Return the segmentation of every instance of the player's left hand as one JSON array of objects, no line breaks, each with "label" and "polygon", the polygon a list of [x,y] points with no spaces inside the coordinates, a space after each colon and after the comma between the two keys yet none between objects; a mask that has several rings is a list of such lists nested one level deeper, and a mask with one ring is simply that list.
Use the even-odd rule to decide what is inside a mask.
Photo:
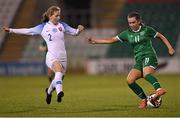
[{"label": "player's left hand", "polygon": [[82,25],[78,25],[78,28],[80,32],[84,30],[84,26]]},{"label": "player's left hand", "polygon": [[173,56],[175,52],[176,51],[172,48],[169,49],[169,53],[172,57]]}]

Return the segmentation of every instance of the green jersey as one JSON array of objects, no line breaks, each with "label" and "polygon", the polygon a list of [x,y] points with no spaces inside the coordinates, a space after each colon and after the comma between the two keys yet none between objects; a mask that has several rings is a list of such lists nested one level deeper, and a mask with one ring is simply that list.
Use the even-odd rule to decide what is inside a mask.
[{"label": "green jersey", "polygon": [[[40,45],[43,47],[46,47],[47,49],[47,44],[46,44],[45,40],[42,40]],[[45,51],[47,52],[48,50]]]},{"label": "green jersey", "polygon": [[41,42],[41,46],[46,47],[47,47],[47,45],[45,41],[43,39]]},{"label": "green jersey", "polygon": [[118,37],[120,41],[126,41],[131,44],[132,48],[133,47],[135,59],[136,59],[145,55],[148,54],[156,56],[156,53],[153,47],[152,48],[152,44],[151,39],[154,39],[156,37],[157,31],[152,28],[153,27],[145,26],[141,26],[140,30],[136,32],[131,29],[130,28],[124,31],[119,34],[118,34],[117,38]]}]

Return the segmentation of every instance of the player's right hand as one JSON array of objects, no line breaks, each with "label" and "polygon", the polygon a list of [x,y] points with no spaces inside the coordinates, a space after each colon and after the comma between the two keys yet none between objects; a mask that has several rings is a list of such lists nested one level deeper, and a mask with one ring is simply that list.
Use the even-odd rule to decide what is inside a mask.
[{"label": "player's right hand", "polygon": [[175,54],[175,50],[172,48],[170,48],[169,51],[169,55],[172,56]]},{"label": "player's right hand", "polygon": [[78,25],[78,28],[80,32],[84,30],[84,26],[82,25]]},{"label": "player's right hand", "polygon": [[90,44],[95,44],[96,43],[93,39],[92,37],[88,37],[87,39]]},{"label": "player's right hand", "polygon": [[7,27],[3,27],[2,29],[6,32],[10,32],[10,29]]}]

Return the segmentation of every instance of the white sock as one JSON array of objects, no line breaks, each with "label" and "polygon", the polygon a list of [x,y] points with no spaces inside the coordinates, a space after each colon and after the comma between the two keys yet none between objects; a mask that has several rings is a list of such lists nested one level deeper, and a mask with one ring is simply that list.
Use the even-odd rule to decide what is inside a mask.
[{"label": "white sock", "polygon": [[54,80],[53,80],[50,85],[47,92],[49,94],[51,94],[54,88],[55,88],[54,85]]},{"label": "white sock", "polygon": [[53,81],[54,81],[53,84],[53,85],[56,89],[57,94],[62,91],[62,80],[63,74],[60,72],[56,72],[55,75],[55,77]]}]

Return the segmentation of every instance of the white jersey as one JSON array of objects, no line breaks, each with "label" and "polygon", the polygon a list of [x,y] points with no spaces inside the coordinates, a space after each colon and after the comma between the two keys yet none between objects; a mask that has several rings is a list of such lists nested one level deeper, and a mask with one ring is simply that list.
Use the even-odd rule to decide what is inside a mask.
[{"label": "white jersey", "polygon": [[64,33],[66,33],[72,35],[78,35],[79,31],[78,29],[75,29],[71,27],[65,23],[64,22],[60,22],[56,25],[49,21],[50,22],[43,23],[32,28],[28,28],[14,29],[10,29],[10,33],[22,34],[29,35],[41,35],[46,42],[48,49],[47,55],[52,55],[50,56],[54,59],[57,59],[61,61],[67,61],[67,56],[65,46],[64,37]]}]

